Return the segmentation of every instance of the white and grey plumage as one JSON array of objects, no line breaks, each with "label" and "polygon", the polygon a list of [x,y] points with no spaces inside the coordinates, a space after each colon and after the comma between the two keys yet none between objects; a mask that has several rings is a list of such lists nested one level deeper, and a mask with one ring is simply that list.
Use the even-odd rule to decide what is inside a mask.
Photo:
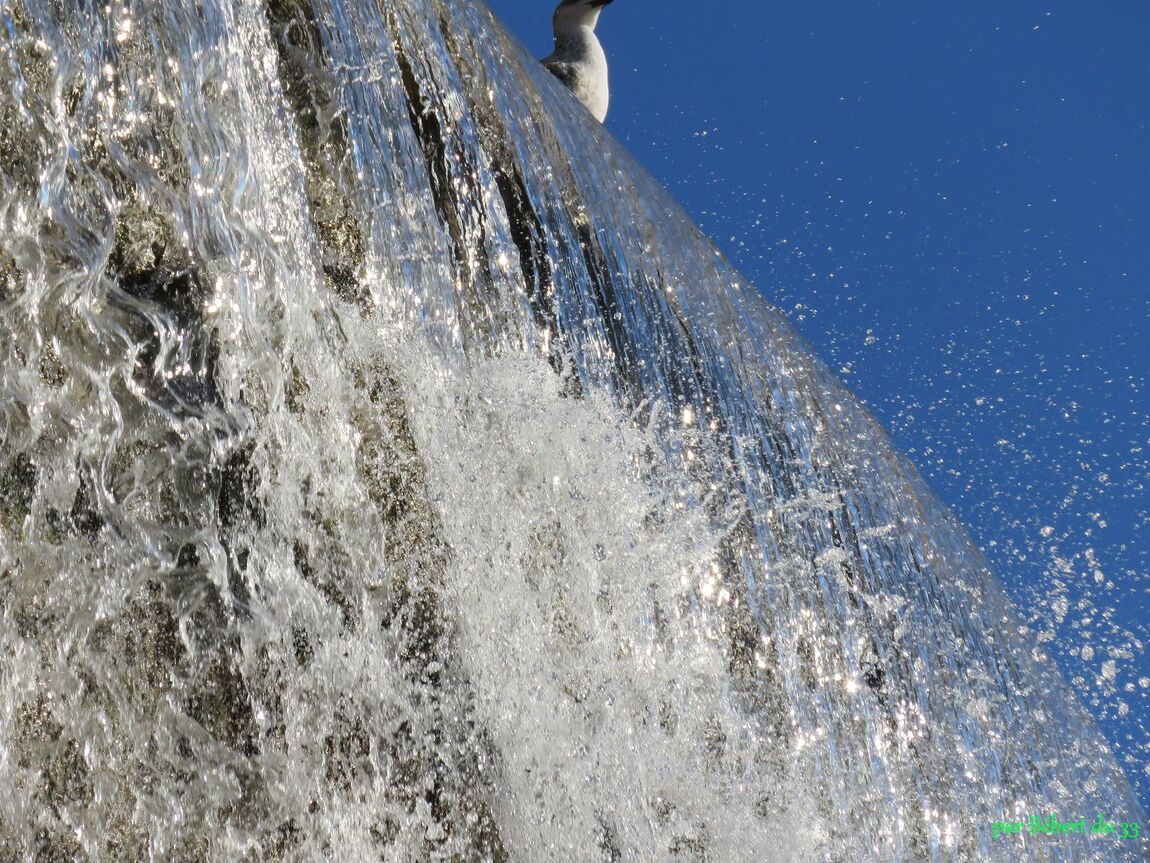
[{"label": "white and grey plumage", "polygon": [[541,61],[545,67],[569,88],[600,122],[604,122],[609,102],[608,71],[606,56],[594,31],[603,7],[613,0],[563,0],[556,9],[553,18],[555,51]]}]

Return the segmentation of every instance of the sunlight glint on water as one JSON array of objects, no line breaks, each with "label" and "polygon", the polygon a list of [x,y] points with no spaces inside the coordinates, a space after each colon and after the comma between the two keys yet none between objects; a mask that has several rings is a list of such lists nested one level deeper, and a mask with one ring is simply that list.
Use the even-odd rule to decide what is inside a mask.
[{"label": "sunlight glint on water", "polygon": [[858,860],[1138,860],[1137,847],[1070,839],[1006,848],[991,841],[990,822],[1036,812],[1135,814],[1123,776],[1050,664],[1019,640],[1000,589],[971,544],[856,402],[635,163],[474,3],[292,0],[98,5],[5,0],[0,121],[0,787],[0,858],[114,860]]}]

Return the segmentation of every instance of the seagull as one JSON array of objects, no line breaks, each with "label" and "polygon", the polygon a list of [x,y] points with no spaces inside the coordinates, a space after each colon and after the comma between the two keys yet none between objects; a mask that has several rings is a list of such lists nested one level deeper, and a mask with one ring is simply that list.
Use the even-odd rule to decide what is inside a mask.
[{"label": "seagull", "polygon": [[594,31],[602,8],[614,0],[562,0],[554,12],[553,21],[555,48],[553,53],[541,61],[546,68],[568,87],[577,98],[587,107],[601,124],[607,113],[609,97],[607,59]]}]

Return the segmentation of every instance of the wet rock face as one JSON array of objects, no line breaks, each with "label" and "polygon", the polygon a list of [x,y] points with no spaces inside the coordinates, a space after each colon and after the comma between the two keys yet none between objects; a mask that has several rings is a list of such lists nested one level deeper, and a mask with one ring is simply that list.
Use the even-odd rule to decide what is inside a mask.
[{"label": "wet rock face", "polygon": [[27,454],[18,452],[0,475],[0,518],[4,518],[5,526],[13,530],[20,524],[29,513],[34,496],[38,476],[36,468]]},{"label": "wet rock face", "polygon": [[[212,30],[218,21],[172,21],[158,5],[146,21],[116,3],[91,16],[47,2],[11,10],[11,73],[20,83],[1,97],[0,151],[8,215],[25,213],[0,250],[0,345],[5,351],[4,382],[20,396],[2,408],[7,422],[0,458],[0,604],[10,675],[0,699],[7,717],[0,738],[13,757],[4,781],[31,803],[21,813],[0,809],[0,860],[238,859],[220,845],[224,834],[238,836],[245,860],[305,859],[333,853],[339,810],[366,807],[369,845],[382,856],[403,848],[462,861],[506,859],[486,797],[489,781],[476,766],[485,746],[477,738],[441,597],[447,558],[398,381],[378,354],[354,363],[349,385],[332,403],[315,397],[312,370],[331,357],[269,354],[270,368],[252,370],[250,347],[221,336],[220,273],[241,271],[250,253],[227,236],[232,214],[201,211],[214,144],[194,135],[229,135],[204,115],[214,101],[235,114],[234,88],[209,61],[205,80],[176,82],[187,51],[209,58],[229,39],[262,41],[263,59],[280,67],[286,100],[260,106],[285,113],[309,167],[303,174],[322,284],[336,309],[368,318],[375,314],[363,278],[365,236],[348,196],[349,156],[327,88],[330,72],[307,5],[270,4],[261,29],[235,37]],[[363,445],[331,486],[356,485],[367,509],[355,515],[359,536],[323,480],[282,470],[291,446],[268,429],[284,421],[322,439],[339,422],[363,435]],[[55,178],[67,192],[47,209],[35,196],[54,171],[43,132],[51,122],[68,129],[77,145]],[[334,664],[374,643],[380,679],[376,688],[329,687]],[[285,588],[307,598],[283,627],[267,619],[269,598]],[[286,787],[267,772],[283,761],[298,765],[300,781]],[[78,52],[85,42],[116,46],[106,65]],[[72,87],[61,111],[48,108],[59,73]],[[302,510],[288,515],[267,502],[287,488]],[[63,293],[84,305],[78,314],[59,313],[48,298]],[[162,800],[181,801],[170,821],[143,816]],[[222,139],[218,156],[223,166],[251,145]],[[286,585],[272,577],[283,548],[290,548]],[[79,843],[73,831],[88,820],[102,825]],[[188,83],[200,88],[203,104],[178,91]]]}]

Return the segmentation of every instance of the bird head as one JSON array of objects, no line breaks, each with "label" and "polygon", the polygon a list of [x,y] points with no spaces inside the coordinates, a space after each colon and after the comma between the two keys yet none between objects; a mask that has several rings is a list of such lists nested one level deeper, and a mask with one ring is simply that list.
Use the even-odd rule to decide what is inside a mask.
[{"label": "bird head", "polygon": [[563,0],[555,10],[553,21],[555,28],[585,26],[594,29],[603,7],[609,4],[614,0]]}]

